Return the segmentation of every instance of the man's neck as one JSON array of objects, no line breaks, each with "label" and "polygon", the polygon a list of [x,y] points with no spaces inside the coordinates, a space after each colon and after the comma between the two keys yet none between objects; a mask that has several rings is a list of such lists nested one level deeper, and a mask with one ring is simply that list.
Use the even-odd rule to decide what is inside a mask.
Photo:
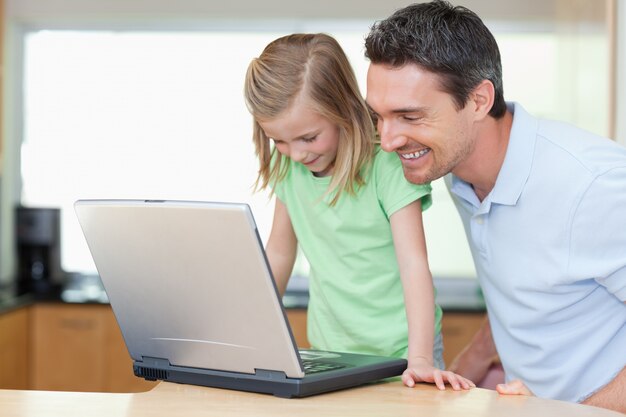
[{"label": "man's neck", "polygon": [[482,202],[494,187],[505,157],[508,145],[513,119],[512,113],[507,110],[505,116],[499,119],[487,118],[477,127],[475,145],[473,150],[469,157],[455,168],[452,172],[462,180],[471,184],[479,200]]}]

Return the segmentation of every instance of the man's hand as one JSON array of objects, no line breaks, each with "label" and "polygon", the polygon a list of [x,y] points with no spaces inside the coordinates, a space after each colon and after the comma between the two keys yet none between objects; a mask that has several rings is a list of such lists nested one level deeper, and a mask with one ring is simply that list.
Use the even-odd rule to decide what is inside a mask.
[{"label": "man's hand", "polygon": [[501,394],[506,395],[516,395],[535,396],[526,386],[521,380],[517,379],[509,382],[510,383],[498,384],[496,387],[496,391]]}]

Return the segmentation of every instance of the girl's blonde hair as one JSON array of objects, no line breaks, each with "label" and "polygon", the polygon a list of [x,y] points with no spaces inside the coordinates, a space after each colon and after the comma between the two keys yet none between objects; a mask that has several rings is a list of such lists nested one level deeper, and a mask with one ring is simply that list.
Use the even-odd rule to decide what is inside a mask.
[{"label": "girl's blonde hair", "polygon": [[259,174],[255,186],[256,190],[265,188],[270,184],[275,184],[286,176],[287,158],[277,154],[278,150],[270,147],[270,141],[258,122],[272,120],[288,109],[300,94],[306,94],[316,112],[339,127],[339,143],[331,181],[327,193],[333,193],[330,204],[335,205],[343,191],[354,195],[358,187],[364,183],[364,173],[374,154],[375,129],[367,107],[361,95],[354,73],[342,48],[334,38],[325,34],[294,34],[279,38],[268,44],[260,56],[252,60],[247,71],[244,89],[247,106],[253,117],[253,140],[260,163]]}]

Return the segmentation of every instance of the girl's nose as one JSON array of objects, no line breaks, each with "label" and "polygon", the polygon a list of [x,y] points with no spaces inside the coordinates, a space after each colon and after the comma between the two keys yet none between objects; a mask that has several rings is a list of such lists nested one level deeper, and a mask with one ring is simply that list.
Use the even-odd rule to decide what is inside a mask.
[{"label": "girl's nose", "polygon": [[305,150],[292,147],[290,154],[290,158],[294,161],[296,162],[300,162],[304,161],[307,155],[307,153]]}]

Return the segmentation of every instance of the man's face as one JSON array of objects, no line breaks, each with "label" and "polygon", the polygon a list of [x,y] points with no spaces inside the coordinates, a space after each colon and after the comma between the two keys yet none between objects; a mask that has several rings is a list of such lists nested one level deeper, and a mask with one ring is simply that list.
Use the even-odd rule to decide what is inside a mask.
[{"label": "man's face", "polygon": [[409,64],[398,68],[382,64],[370,64],[367,79],[367,102],[377,122],[377,127],[381,140],[381,147],[388,152],[396,152],[402,162],[405,176],[410,182],[420,184],[435,180],[452,171],[468,157],[474,146],[471,117],[466,107],[458,111],[451,95],[442,91],[436,75],[413,64]]}]

